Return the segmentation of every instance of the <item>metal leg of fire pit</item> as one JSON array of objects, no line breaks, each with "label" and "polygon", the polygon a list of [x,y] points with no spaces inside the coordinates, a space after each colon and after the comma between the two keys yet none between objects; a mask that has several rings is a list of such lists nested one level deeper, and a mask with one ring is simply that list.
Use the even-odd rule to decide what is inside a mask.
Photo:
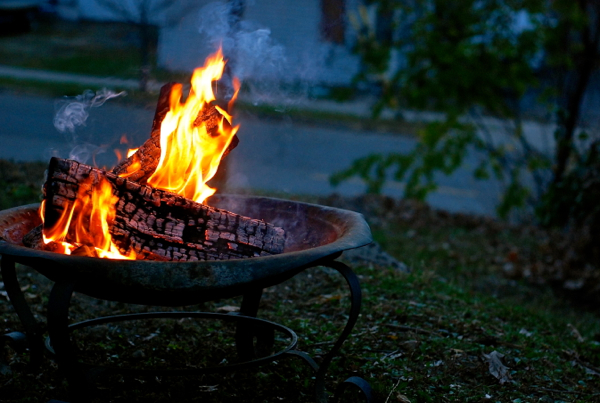
[{"label": "metal leg of fire pit", "polygon": [[[4,255],[1,260],[0,267],[5,288],[9,298],[19,318],[25,329],[26,343],[23,343],[23,338],[16,332],[2,336],[2,342],[7,341],[15,343],[18,348],[26,344],[30,351],[30,367],[33,369],[39,367],[43,354],[43,343],[42,339],[43,327],[34,317],[26,301],[17,279],[15,261],[10,256]],[[1,349],[0,354],[4,354]],[[1,343],[0,348],[4,347]]]},{"label": "metal leg of fire pit", "polygon": [[[274,343],[274,332],[272,328],[266,328],[263,326],[257,326],[254,323],[240,322],[236,329],[236,346],[238,354],[238,358],[243,361],[247,361],[259,357],[268,355]],[[251,317],[256,317],[258,312],[260,300],[262,296],[263,289],[255,289],[244,294],[239,314]],[[256,348],[253,344],[256,337]]]},{"label": "metal leg of fire pit", "polygon": [[82,370],[83,368],[78,364],[71,344],[68,319],[68,312],[71,299],[75,286],[74,282],[66,282],[58,281],[54,285],[51,291],[48,304],[48,331],[51,345],[60,369],[64,374],[67,380],[69,395],[72,402],[81,402],[86,400],[86,392],[93,390],[90,381],[93,374]]},{"label": "metal leg of fire pit", "polygon": [[[350,267],[338,261],[332,260],[333,261],[321,262],[319,266],[329,267],[340,273],[346,281],[350,290],[350,299],[351,305],[348,320],[343,330],[334,345],[324,358],[320,365],[316,364],[314,360],[305,353],[297,351],[288,352],[288,354],[299,357],[306,361],[316,372],[315,388],[317,403],[323,403],[327,402],[327,393],[325,387],[325,375],[333,359],[340,349],[343,343],[350,334],[359,316],[362,296],[359,282],[357,277]],[[335,401],[339,401],[345,390],[351,387],[355,388],[361,391],[366,401],[370,402],[373,400],[371,387],[368,382],[359,377],[354,376],[347,379],[338,386],[334,398]]]}]

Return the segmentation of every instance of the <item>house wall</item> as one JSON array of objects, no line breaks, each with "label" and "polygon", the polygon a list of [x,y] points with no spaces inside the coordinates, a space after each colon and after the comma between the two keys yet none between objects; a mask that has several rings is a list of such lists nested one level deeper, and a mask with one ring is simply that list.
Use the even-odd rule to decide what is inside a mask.
[{"label": "house wall", "polygon": [[188,13],[182,14],[177,24],[168,25],[160,28],[157,52],[158,62],[159,67],[172,71],[191,71],[195,68],[203,64],[204,60],[209,53],[213,51],[209,43],[202,37],[198,31],[199,22],[198,11],[212,1],[210,0],[198,0],[195,8],[190,10]]},{"label": "house wall", "polygon": [[[272,41],[283,46],[287,61],[287,66],[284,79],[292,81],[301,80],[319,84],[340,85],[348,84],[358,69],[358,59],[350,53],[349,48],[353,39],[351,28],[347,27],[346,43],[341,45],[324,42],[321,38],[320,27],[321,15],[320,0],[248,0],[243,19],[254,23],[258,26],[270,29]],[[206,56],[214,50],[198,32],[199,21],[198,12],[194,11],[181,18],[179,25],[160,28],[158,51],[158,66],[174,71],[190,71],[201,64]],[[348,0],[346,8],[350,12],[357,9],[359,0]],[[197,1],[198,10],[211,1]]]},{"label": "house wall", "polygon": [[[74,20],[83,19],[87,20],[127,22],[128,19],[125,14],[127,13],[130,17],[137,20],[139,15],[138,0],[107,0],[125,9],[125,13],[111,10],[110,8],[99,4],[97,0],[58,0],[56,7],[56,11],[60,17],[69,20]],[[151,23],[156,24],[160,24],[164,21],[164,16],[158,13],[151,14],[148,16]],[[149,4],[151,10],[153,5],[160,3],[160,0],[151,0]]]}]

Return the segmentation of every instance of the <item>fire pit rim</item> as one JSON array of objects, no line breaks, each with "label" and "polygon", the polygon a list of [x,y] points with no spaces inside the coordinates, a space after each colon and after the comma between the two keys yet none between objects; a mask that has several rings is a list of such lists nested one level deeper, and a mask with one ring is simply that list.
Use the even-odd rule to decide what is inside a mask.
[{"label": "fire pit rim", "polygon": [[[331,207],[273,198],[238,195],[219,195],[212,198],[210,204],[220,209],[227,203],[245,202],[250,206],[272,205],[280,208],[298,209],[315,215],[312,219],[330,225],[329,231],[335,231],[335,239],[321,245],[309,246],[305,249],[288,251],[275,255],[241,259],[183,262],[164,262],[137,260],[115,260],[63,255],[51,252],[35,250],[0,239],[0,254],[13,257],[15,261],[32,267],[53,281],[76,278],[79,283],[78,291],[93,297],[114,300],[122,300],[123,292],[131,294],[131,301],[123,302],[142,303],[163,300],[178,306],[181,302],[204,300],[239,295],[252,287],[265,287],[276,284],[320,260],[337,255],[346,250],[361,247],[372,242],[370,229],[361,214]],[[0,211],[0,237],[5,238],[6,229],[19,218],[19,214],[39,220],[37,213],[39,204],[31,204]]]}]

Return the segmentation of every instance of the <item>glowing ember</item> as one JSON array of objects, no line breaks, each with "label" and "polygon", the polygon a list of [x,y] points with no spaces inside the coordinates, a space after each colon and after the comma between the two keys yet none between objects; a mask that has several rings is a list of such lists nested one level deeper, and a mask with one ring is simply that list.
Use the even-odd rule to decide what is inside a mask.
[{"label": "glowing ember", "polygon": [[129,158],[130,157],[138,151],[138,148],[134,148],[136,149],[129,149],[127,153],[127,157]]},{"label": "glowing ember", "polygon": [[[201,203],[217,190],[205,185],[215,174],[224,153],[231,142],[239,127],[231,127],[232,117],[220,107],[214,105],[219,121],[217,134],[210,131],[202,116],[213,112],[211,103],[215,98],[212,88],[213,82],[221,78],[225,63],[220,49],[216,54],[207,58],[204,67],[195,70],[191,82],[192,88],[185,102],[181,103],[182,85],[173,86],[170,101],[170,109],[162,122],[160,138],[161,155],[159,163],[153,175],[148,179],[148,183],[154,187],[164,189]],[[239,83],[236,84],[236,96],[239,89]]]},{"label": "glowing ember", "polygon": [[[122,255],[112,241],[109,231],[109,227],[115,216],[115,205],[118,198],[113,195],[113,188],[107,180],[101,180],[98,184],[90,186],[92,182],[80,185],[76,199],[72,205],[64,210],[61,216],[52,227],[43,227],[43,241],[46,245],[53,241],[57,248],[56,252],[71,255],[81,248],[85,249],[85,255],[95,255],[102,258],[119,259],[136,259],[133,251],[126,255]],[[45,201],[41,204],[40,213],[43,221],[45,210]],[[68,233],[73,242],[65,242]]]}]

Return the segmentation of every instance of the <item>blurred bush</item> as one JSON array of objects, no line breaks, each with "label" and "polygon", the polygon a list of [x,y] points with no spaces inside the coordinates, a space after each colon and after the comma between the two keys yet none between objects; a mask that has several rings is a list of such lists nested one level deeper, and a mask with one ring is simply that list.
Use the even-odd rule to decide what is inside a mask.
[{"label": "blurred bush", "polygon": [[0,159],[0,209],[5,209],[22,205],[41,201],[42,191],[42,187],[44,180],[44,172],[47,167],[47,163],[43,162],[17,162]]}]

